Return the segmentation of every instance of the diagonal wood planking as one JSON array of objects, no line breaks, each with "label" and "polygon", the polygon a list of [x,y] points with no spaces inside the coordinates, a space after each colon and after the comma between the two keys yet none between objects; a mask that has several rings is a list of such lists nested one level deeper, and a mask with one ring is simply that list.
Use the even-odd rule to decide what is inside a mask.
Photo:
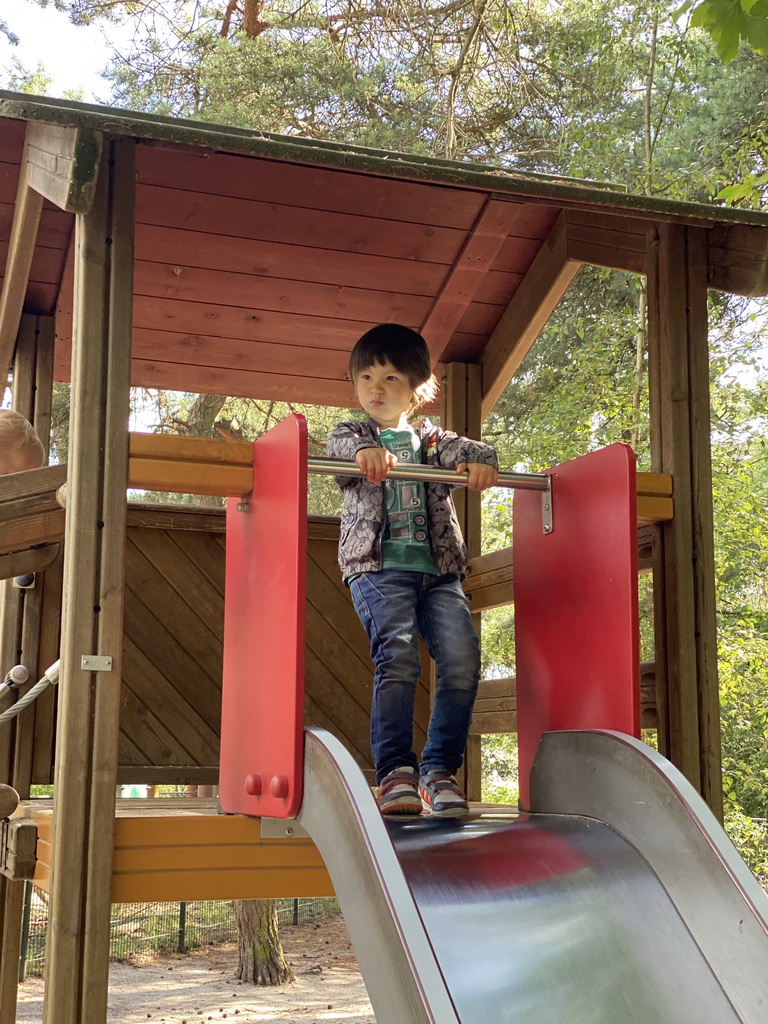
[{"label": "diagonal wood planking", "polygon": [[[120,761],[122,766],[209,766],[218,764],[224,580],[224,535],[218,531],[217,517],[206,511],[212,530],[130,527],[126,555],[125,641]],[[336,541],[323,524],[321,538],[310,535],[308,561],[305,721],[328,728],[346,744],[362,768],[370,770],[369,715],[372,675],[367,640],[341,580],[336,561]],[[428,713],[428,692],[422,684],[417,699],[416,743],[423,744]]]}]

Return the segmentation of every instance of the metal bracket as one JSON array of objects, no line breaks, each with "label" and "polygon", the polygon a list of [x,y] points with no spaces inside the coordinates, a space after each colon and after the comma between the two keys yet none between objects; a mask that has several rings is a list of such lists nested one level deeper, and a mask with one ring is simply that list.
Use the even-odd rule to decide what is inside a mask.
[{"label": "metal bracket", "polygon": [[80,669],[92,671],[107,672],[112,670],[112,656],[86,655],[82,655]]},{"label": "metal bracket", "polygon": [[293,839],[304,838],[308,838],[309,834],[297,820],[293,819],[282,819],[270,817],[261,817],[261,837],[264,839],[280,839],[289,838]]},{"label": "metal bracket", "polygon": [[548,484],[547,489],[542,492],[542,527],[544,534],[551,534],[554,528],[553,523],[553,506],[552,483],[552,475],[547,475]]}]

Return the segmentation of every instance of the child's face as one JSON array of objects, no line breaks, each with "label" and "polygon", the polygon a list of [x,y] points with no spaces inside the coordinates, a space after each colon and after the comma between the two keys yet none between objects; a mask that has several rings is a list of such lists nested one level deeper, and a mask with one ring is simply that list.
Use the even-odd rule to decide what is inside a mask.
[{"label": "child's face", "polygon": [[406,374],[396,369],[389,361],[382,364],[377,364],[364,368],[356,377],[354,383],[356,393],[363,410],[382,428],[391,427],[396,428],[404,426],[407,422],[407,412],[413,401],[414,391]]}]

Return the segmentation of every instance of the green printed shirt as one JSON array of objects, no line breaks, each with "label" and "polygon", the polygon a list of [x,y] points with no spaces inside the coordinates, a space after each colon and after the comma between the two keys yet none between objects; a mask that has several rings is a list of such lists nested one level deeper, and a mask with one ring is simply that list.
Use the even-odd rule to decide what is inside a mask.
[{"label": "green printed shirt", "polygon": [[[385,483],[386,522],[381,544],[382,568],[412,571],[422,573],[439,574],[431,550],[425,485],[419,481],[394,480],[388,478]],[[381,445],[398,457],[398,468],[421,462],[421,445],[418,437],[413,429],[400,430],[385,428],[380,431]]]}]

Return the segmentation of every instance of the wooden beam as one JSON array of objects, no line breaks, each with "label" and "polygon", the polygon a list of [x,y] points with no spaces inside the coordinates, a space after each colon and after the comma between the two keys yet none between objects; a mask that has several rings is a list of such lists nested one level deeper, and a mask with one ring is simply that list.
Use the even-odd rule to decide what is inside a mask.
[{"label": "wooden beam", "polygon": [[31,819],[17,817],[7,821],[0,821],[0,873],[12,881],[17,882],[33,879],[36,860],[37,827]]},{"label": "wooden beam", "polygon": [[[656,231],[655,225],[646,218],[579,210],[567,210],[568,259],[622,271],[643,274],[648,270],[648,233]],[[705,230],[707,283],[710,288],[724,292],[746,296],[760,296],[768,294],[768,230],[762,227],[739,224],[717,224]]]},{"label": "wooden beam", "polygon": [[43,197],[29,185],[28,179],[30,126],[29,125],[20,167],[14,213],[0,301],[0,384],[5,386],[7,379],[7,371],[11,364],[29,279],[42,210]]},{"label": "wooden beam", "polygon": [[[515,676],[499,679],[482,680],[479,687],[471,728],[471,735],[503,733],[513,733],[517,731],[517,711],[516,680]],[[641,728],[654,730],[657,726],[655,672],[654,662],[640,664],[640,678]]]},{"label": "wooden beam", "polygon": [[133,785],[178,785],[182,784],[217,785],[219,780],[219,765],[161,766],[149,766],[119,765],[117,778],[118,784]]},{"label": "wooden beam", "polygon": [[[472,558],[470,562],[470,574],[464,582],[464,587],[474,612],[483,611],[513,603],[513,570],[512,547],[507,547],[490,553]],[[637,473],[638,505],[638,572],[648,572],[651,568],[651,552],[655,534],[654,529],[655,524],[671,520],[673,512],[672,479],[671,474],[655,473]]]},{"label": "wooden beam", "polygon": [[525,204],[496,200],[488,198],[421,327],[421,332],[428,344],[434,365],[438,362],[467,309],[475,297],[504,242],[513,231],[516,223],[524,218]]},{"label": "wooden beam", "polygon": [[25,161],[28,185],[47,200],[66,212],[85,214],[89,212],[93,204],[101,156],[103,136],[101,132],[86,128],[31,121],[27,129]]},{"label": "wooden beam", "polygon": [[154,490],[215,495],[236,495],[249,493],[253,485],[253,443],[167,435],[131,434],[130,441],[129,483],[131,487]]},{"label": "wooden beam", "polygon": [[[53,335],[51,318],[26,314],[20,318],[14,373],[14,408],[33,423],[46,448],[50,425],[50,408],[52,387]],[[42,585],[25,591],[14,588],[9,578],[3,587],[0,635],[0,664],[22,663],[29,672],[30,680],[18,695],[23,696],[38,678],[42,606]],[[17,970],[23,899],[22,881],[4,879],[0,886],[0,1023],[7,1024],[15,1019]],[[29,797],[32,778],[37,708],[36,704],[11,725],[3,729],[0,738],[0,778],[6,778],[22,796]],[[3,478],[3,497],[14,494],[25,479],[38,487],[45,472],[40,470],[12,475]],[[14,531],[6,516],[7,504],[3,499],[0,509],[3,529],[0,533],[0,543],[7,543]],[[21,836],[14,834],[13,841],[15,849],[10,877],[18,879],[19,861],[16,855],[23,859]],[[38,499],[27,499],[35,503],[25,509],[33,513],[35,533],[40,523],[37,508]]]},{"label": "wooden beam", "polygon": [[470,574],[464,582],[464,588],[474,613],[508,605],[513,602],[512,547],[507,547],[481,556],[476,556],[470,560]]},{"label": "wooden beam", "polygon": [[582,265],[570,259],[567,248],[567,219],[564,211],[559,217],[490,338],[482,355],[483,397],[482,414],[483,420],[495,405],[507,384],[520,365],[556,307],[563,298]]},{"label": "wooden beam", "polygon": [[707,262],[709,287],[720,291],[747,296],[762,296],[768,294],[768,229],[748,225],[718,224],[707,230]]},{"label": "wooden beam", "polygon": [[630,215],[612,216],[593,211],[569,210],[565,213],[567,228],[567,250],[569,259],[622,271],[637,273],[645,273],[647,265],[647,235],[652,226],[646,219],[634,218]]},{"label": "wooden beam", "polygon": [[60,552],[62,546],[58,543],[52,543],[0,556],[0,580],[7,579],[30,573],[39,573],[52,564]]},{"label": "wooden beam", "polygon": [[67,469],[66,465],[51,466],[6,476],[0,480],[0,515],[4,526],[0,534],[0,555],[22,551],[33,546],[56,542],[63,537],[65,517],[56,500],[56,490],[66,479]]},{"label": "wooden beam", "polygon": [[[481,370],[479,365],[454,363],[447,365],[444,388],[442,422],[445,428],[467,437],[479,439],[482,433],[481,404]],[[470,558],[479,554],[481,547],[481,496],[479,492],[473,492],[462,488],[453,493],[458,519]],[[478,736],[471,736],[468,740],[460,778],[469,799],[476,801],[481,799],[481,744]],[[481,632],[481,618],[473,611],[472,618],[474,627],[479,636]],[[432,674],[432,686],[436,683],[433,665]]]},{"label": "wooden beam", "polygon": [[[92,210],[77,217],[76,238],[72,408],[64,573],[67,590],[61,633],[61,673],[59,681],[48,963],[43,1019],[48,1024],[100,1024],[106,1019],[110,896],[123,639],[123,561],[128,457],[129,373],[130,369],[135,171],[135,143],[130,139],[113,140],[101,168]],[[111,656],[111,668],[94,669],[82,663],[84,654]]]},{"label": "wooden beam", "polygon": [[716,815],[722,818],[722,797],[714,588],[714,554],[710,444],[709,365],[707,342],[707,278],[706,233],[704,229],[664,224],[650,240],[648,284],[649,364],[652,468],[672,474],[675,482],[675,517],[663,526],[653,553],[657,680],[659,695],[659,744],[662,751],[703,795]]}]

